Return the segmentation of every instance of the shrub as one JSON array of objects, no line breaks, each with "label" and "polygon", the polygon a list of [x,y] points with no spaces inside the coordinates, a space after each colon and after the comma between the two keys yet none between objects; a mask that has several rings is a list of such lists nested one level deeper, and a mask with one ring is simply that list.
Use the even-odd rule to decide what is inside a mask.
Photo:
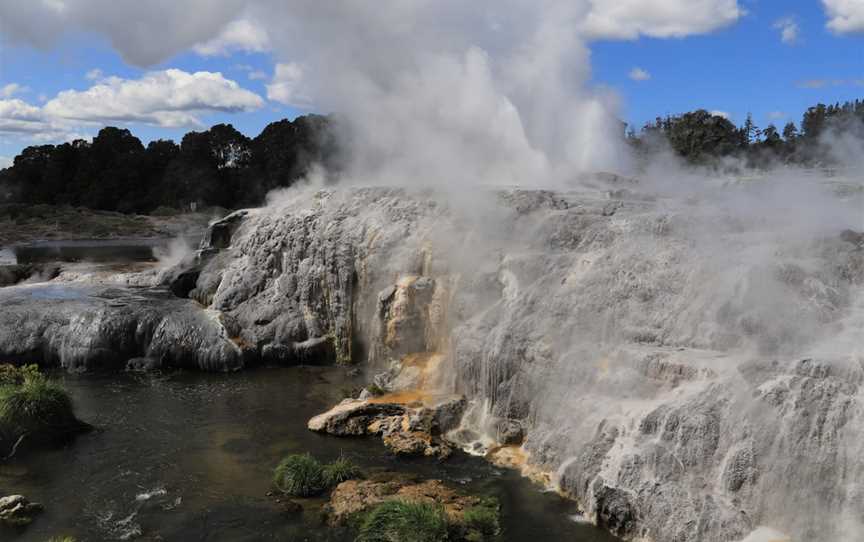
[{"label": "shrub", "polygon": [[390,500],[375,506],[365,517],[362,521],[359,534],[354,542],[438,542],[448,540],[448,523],[446,514],[441,506],[435,504],[410,502],[395,500]]},{"label": "shrub", "polygon": [[70,396],[60,385],[46,378],[34,364],[17,369],[3,368],[0,372],[0,433],[4,441],[4,446],[13,447],[16,443],[26,440],[27,443],[46,443],[60,441],[85,426],[75,418],[73,405]]},{"label": "shrub", "polygon": [[297,497],[307,497],[319,494],[326,488],[324,477],[324,469],[320,463],[309,454],[295,454],[288,456],[281,461],[274,471],[274,485],[280,492]]},{"label": "shrub", "polygon": [[342,456],[340,458],[329,463],[323,467],[323,480],[325,488],[332,488],[343,482],[354,479],[360,478],[362,475],[360,468],[348,459]]}]

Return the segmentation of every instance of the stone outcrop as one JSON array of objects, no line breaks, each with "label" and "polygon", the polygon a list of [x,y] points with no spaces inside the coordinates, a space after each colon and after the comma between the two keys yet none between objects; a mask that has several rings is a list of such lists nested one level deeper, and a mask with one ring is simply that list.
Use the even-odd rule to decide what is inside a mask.
[{"label": "stone outcrop", "polygon": [[353,480],[342,483],[332,491],[327,509],[329,522],[334,525],[342,524],[358,513],[368,510],[376,505],[388,500],[402,500],[411,502],[434,503],[442,506],[450,519],[457,522],[461,521],[464,511],[481,503],[481,498],[474,496],[464,495],[449,487],[439,480],[417,480],[394,474],[381,474],[369,480]]},{"label": "stone outcrop", "polygon": [[71,371],[99,369],[123,370],[130,359],[132,368],[193,368],[215,371],[236,370],[244,365],[241,348],[234,342],[218,313],[201,309],[192,301],[175,298],[167,291],[130,289],[103,285],[49,282],[0,289],[0,360],[22,363],[36,362],[63,367]]},{"label": "stone outcrop", "polygon": [[358,436],[371,435],[380,436],[388,449],[397,456],[423,456],[445,459],[452,453],[452,449],[442,437],[444,433],[456,425],[466,405],[465,399],[459,396],[418,398],[405,401],[406,395],[392,395],[369,399],[346,399],[329,411],[312,418],[308,423],[308,428],[313,431],[326,433],[337,436]]}]

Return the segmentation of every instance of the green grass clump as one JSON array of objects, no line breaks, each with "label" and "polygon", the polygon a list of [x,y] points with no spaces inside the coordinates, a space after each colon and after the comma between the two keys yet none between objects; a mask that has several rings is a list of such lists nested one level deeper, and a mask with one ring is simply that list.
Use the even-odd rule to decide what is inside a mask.
[{"label": "green grass clump", "polygon": [[323,478],[325,487],[332,488],[346,481],[362,477],[362,472],[358,466],[342,455],[340,458],[327,464],[323,468]]},{"label": "green grass clump", "polygon": [[68,393],[58,384],[50,380],[41,373],[34,364],[17,369],[4,368],[0,373],[0,431],[4,447],[10,447],[19,441],[29,445],[33,443],[46,443],[61,440],[74,432],[83,425],[75,417],[72,401]]},{"label": "green grass clump", "polygon": [[463,521],[466,532],[464,538],[469,542],[481,542],[490,540],[499,535],[501,531],[499,517],[499,506],[497,500],[493,499],[484,499],[481,503],[465,510],[463,514]]},{"label": "green grass clump", "polygon": [[354,542],[442,542],[448,540],[448,522],[446,514],[441,506],[435,504],[390,500],[377,505],[366,515],[361,524],[359,534]]},{"label": "green grass clump", "polygon": [[324,467],[314,458],[308,454],[292,454],[283,459],[275,469],[273,482],[276,488],[284,494],[297,497],[309,497],[322,493],[326,488],[324,477]]},{"label": "green grass clump", "polygon": [[284,458],[275,469],[273,481],[275,487],[284,494],[296,497],[308,497],[317,495],[332,488],[345,481],[362,477],[362,472],[358,466],[343,456],[336,460],[324,465],[308,454],[293,454]]}]

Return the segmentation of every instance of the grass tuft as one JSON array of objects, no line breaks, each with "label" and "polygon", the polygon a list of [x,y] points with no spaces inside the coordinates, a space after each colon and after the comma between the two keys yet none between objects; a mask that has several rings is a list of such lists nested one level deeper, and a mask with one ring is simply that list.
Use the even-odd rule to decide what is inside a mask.
[{"label": "grass tuft", "polygon": [[324,467],[314,458],[308,454],[296,454],[285,457],[274,470],[274,477],[273,481],[276,488],[284,494],[296,497],[309,497],[322,493],[326,488],[324,477]]},{"label": "grass tuft", "polygon": [[463,520],[466,531],[465,539],[471,542],[478,542],[490,540],[497,536],[501,533],[499,507],[497,500],[493,499],[485,499],[480,504],[471,507],[465,510],[463,514]]},{"label": "grass tuft", "polygon": [[332,488],[347,480],[357,479],[362,477],[362,471],[358,466],[342,455],[340,458],[329,463],[323,467],[323,478],[325,487]]},{"label": "grass tuft", "polygon": [[58,384],[50,380],[40,372],[35,365],[29,365],[18,369],[5,366],[0,370],[0,435],[6,447],[23,440],[27,443],[47,443],[61,440],[70,435],[83,425],[75,418],[72,400],[67,392]]},{"label": "grass tuft", "polygon": [[448,522],[446,514],[441,506],[435,504],[390,500],[377,505],[366,515],[361,524],[359,534],[354,542],[442,542],[448,540]]}]

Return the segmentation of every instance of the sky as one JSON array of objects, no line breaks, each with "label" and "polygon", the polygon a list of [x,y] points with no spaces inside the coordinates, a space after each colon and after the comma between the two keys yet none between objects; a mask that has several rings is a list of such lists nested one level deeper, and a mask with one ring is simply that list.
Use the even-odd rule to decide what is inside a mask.
[{"label": "sky", "polygon": [[[125,126],[145,142],[166,137],[179,142],[185,132],[227,122],[252,137],[270,122],[310,112],[329,113],[339,102],[316,100],[322,87],[302,89],[311,63],[326,58],[285,36],[304,36],[304,25],[329,29],[329,18],[351,19],[325,38],[339,41],[346,31],[363,36],[383,19],[390,24],[426,11],[409,11],[403,4],[422,4],[428,0],[395,3],[385,15],[364,10],[355,0],[340,0],[318,6],[310,0],[279,2],[275,0],[154,0],[131,2],[99,0],[0,0],[0,167],[7,165],[24,146],[93,137],[103,125]],[[864,0],[580,0],[585,8],[570,17],[572,30],[590,54],[590,74],[572,83],[613,98],[619,117],[637,128],[655,117],[702,108],[727,116],[740,125],[750,112],[758,126],[799,121],[803,111],[812,104],[864,98]],[[495,48],[493,30],[470,27],[459,11],[440,10],[435,36],[416,39],[448,40],[448,25],[461,28],[452,45],[469,49],[476,34],[478,46]],[[392,52],[380,52],[381,63],[391,61]],[[554,0],[544,0],[535,4],[556,7]],[[519,0],[507,0],[497,5],[517,5]],[[326,12],[341,7],[344,13]],[[379,12],[388,11],[384,1]]]}]

